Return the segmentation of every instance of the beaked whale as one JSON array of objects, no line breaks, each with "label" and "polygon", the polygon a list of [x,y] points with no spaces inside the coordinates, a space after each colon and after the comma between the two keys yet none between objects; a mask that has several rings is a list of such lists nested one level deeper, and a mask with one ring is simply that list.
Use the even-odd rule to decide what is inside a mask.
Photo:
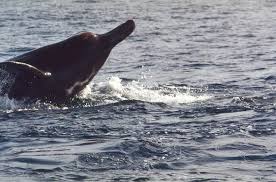
[{"label": "beaked whale", "polygon": [[25,99],[49,101],[51,102],[60,103],[72,98],[87,86],[103,65],[111,52],[112,48],[129,36],[135,30],[135,24],[133,20],[129,20],[110,31],[104,34],[96,34],[89,32],[83,32],[60,42],[42,47],[19,56],[0,63],[0,69],[4,70],[14,78],[14,80],[8,88],[2,88],[2,95],[7,94],[9,98],[18,100]]}]

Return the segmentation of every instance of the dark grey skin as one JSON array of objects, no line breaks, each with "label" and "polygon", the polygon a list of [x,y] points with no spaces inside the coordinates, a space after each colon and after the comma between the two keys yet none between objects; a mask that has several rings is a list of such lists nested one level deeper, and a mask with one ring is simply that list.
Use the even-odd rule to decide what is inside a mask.
[{"label": "dark grey skin", "polygon": [[2,94],[8,94],[8,97],[18,100],[23,99],[40,100],[61,103],[73,97],[86,87],[106,61],[113,47],[122,41],[132,33],[135,28],[135,24],[133,20],[128,20],[128,21],[120,25],[108,33],[98,35],[90,32],[84,32],[57,43],[40,48],[27,53],[4,62],[0,63],[0,68],[5,70],[15,78],[9,89],[2,89]]}]

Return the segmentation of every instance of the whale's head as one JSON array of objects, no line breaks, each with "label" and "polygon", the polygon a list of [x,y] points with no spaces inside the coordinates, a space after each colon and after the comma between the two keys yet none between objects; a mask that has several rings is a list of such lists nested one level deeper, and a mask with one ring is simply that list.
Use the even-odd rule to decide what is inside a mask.
[{"label": "whale's head", "polygon": [[[53,64],[64,62],[60,67],[55,66],[51,66],[51,69],[44,70],[51,73],[59,85],[65,85],[66,94],[68,97],[74,95],[80,91],[90,82],[100,69],[106,61],[112,49],[119,43],[125,39],[133,32],[135,28],[135,24],[133,20],[129,20],[124,23],[118,26],[112,30],[106,33],[102,34],[98,34],[90,32],[83,32],[76,35],[59,43],[57,47],[60,47],[59,56],[58,60]],[[58,58],[53,59],[49,58],[48,60],[53,60]]]},{"label": "whale's head", "polygon": [[[65,42],[72,48],[66,50],[73,50],[68,54],[72,54],[79,53],[78,58],[80,62],[78,63],[86,65],[88,68],[90,64],[93,68],[93,70],[97,72],[105,62],[111,51],[116,45],[125,39],[133,32],[135,28],[135,24],[133,20],[129,20],[124,23],[118,26],[112,30],[106,33],[102,34],[98,34],[90,32],[83,32],[70,38]],[[80,63],[82,60],[83,63]],[[74,55],[71,56],[74,57]]]}]

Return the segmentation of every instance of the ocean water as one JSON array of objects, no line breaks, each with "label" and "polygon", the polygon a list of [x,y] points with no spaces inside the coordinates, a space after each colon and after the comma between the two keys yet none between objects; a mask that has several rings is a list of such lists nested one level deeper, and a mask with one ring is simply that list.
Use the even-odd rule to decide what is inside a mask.
[{"label": "ocean water", "polygon": [[40,47],[63,40],[81,31],[91,31],[97,33],[104,33],[129,19],[134,19],[136,23],[136,30],[130,37],[114,48],[107,62],[88,87],[76,98],[76,102],[59,107],[41,102],[32,103],[10,100],[6,97],[0,97],[0,181],[133,181],[137,182],[150,181],[276,181],[276,105],[276,0],[144,0],[135,1],[127,0],[69,0],[27,1],[14,0],[0,2],[0,62]]}]

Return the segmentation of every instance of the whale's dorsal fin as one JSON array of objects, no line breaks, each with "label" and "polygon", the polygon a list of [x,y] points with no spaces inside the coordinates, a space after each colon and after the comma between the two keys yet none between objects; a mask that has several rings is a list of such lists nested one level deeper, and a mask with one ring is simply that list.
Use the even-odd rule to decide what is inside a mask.
[{"label": "whale's dorsal fin", "polygon": [[11,74],[16,75],[19,73],[25,73],[30,74],[39,78],[49,78],[51,77],[51,73],[50,72],[46,72],[42,71],[39,69],[31,65],[25,63],[12,61],[8,61],[4,62],[1,62],[0,65],[0,69],[2,69],[6,71]]}]

